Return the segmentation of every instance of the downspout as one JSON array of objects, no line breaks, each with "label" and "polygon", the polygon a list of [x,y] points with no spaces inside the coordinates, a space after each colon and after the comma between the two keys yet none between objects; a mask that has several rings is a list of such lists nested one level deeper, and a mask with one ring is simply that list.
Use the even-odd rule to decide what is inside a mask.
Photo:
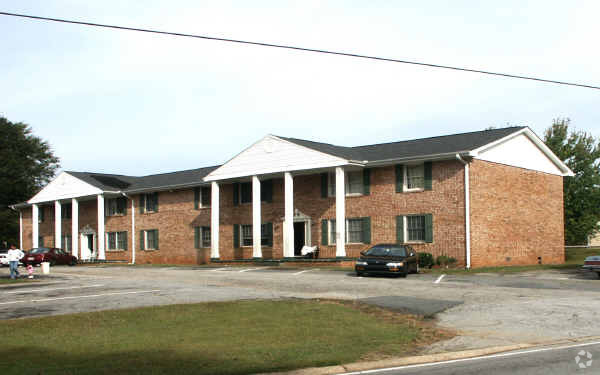
[{"label": "downspout", "polygon": [[131,264],[135,264],[136,251],[135,242],[136,235],[135,228],[135,210],[134,199],[129,196],[125,193],[121,192],[122,195],[130,200],[131,200],[131,207],[132,225],[131,229],[132,235],[131,233],[131,238],[132,256],[130,265]]},{"label": "downspout", "polygon": [[470,201],[469,178],[469,163],[467,162],[457,153],[455,158],[464,165],[465,197],[465,218],[466,256],[466,268],[469,269],[471,268],[471,259],[470,236]]}]

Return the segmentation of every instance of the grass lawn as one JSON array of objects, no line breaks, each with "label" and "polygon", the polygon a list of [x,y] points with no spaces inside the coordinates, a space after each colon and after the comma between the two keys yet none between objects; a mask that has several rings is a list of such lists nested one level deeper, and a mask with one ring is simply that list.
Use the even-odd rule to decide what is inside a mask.
[{"label": "grass lawn", "polygon": [[0,277],[0,285],[7,284],[27,283],[31,283],[39,281],[40,280],[34,279],[29,279],[25,277],[24,279],[22,275],[21,278],[16,279],[12,279],[11,280],[9,276],[4,277]]},{"label": "grass lawn", "polygon": [[523,266],[511,266],[489,267],[477,268],[469,270],[458,268],[451,268],[447,269],[443,268],[436,268],[423,271],[428,273],[461,274],[490,273],[514,273],[541,270],[564,269],[573,269],[583,265],[584,260],[587,256],[596,255],[600,255],[600,248],[588,248],[583,247],[579,248],[565,248],[565,263],[553,265],[554,264],[531,265]]},{"label": "grass lawn", "polygon": [[451,337],[451,333],[435,330],[430,323],[370,306],[341,302],[323,301],[288,300],[284,301],[247,301],[164,306],[125,310],[117,310],[39,318],[0,321],[0,335],[3,339],[0,351],[0,374],[42,373],[47,374],[118,374],[124,373],[157,374],[244,374],[286,370],[315,366],[324,366],[385,357],[414,354],[419,346]]}]

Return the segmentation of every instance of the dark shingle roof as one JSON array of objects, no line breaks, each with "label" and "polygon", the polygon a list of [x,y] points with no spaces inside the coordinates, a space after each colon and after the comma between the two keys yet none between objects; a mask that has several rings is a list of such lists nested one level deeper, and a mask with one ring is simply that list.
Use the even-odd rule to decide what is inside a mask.
[{"label": "dark shingle roof", "polygon": [[137,177],[133,176],[129,176],[88,172],[81,172],[67,171],[67,173],[104,191],[139,191],[164,188],[168,187],[187,186],[203,183],[202,179],[219,166],[212,167],[208,167],[182,171],[160,174]]},{"label": "dark shingle roof", "polygon": [[322,152],[347,159],[360,161],[367,160],[371,162],[384,160],[416,157],[440,154],[470,151],[505,137],[526,127],[506,127],[508,128],[495,129],[450,135],[396,142],[363,146],[349,147],[338,146],[294,138],[278,137],[305,147]]}]

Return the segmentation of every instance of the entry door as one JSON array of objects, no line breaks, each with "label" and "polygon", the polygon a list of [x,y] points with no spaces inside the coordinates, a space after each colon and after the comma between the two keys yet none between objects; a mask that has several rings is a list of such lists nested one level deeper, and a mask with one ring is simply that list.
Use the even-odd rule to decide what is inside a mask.
[{"label": "entry door", "polygon": [[306,222],[295,222],[294,225],[294,256],[301,256],[301,250],[302,248],[305,244],[306,234],[305,232]]},{"label": "entry door", "polygon": [[94,241],[94,237],[93,233],[88,235],[82,235],[81,238],[81,259],[84,260],[88,260],[91,258],[94,246],[93,247]]}]

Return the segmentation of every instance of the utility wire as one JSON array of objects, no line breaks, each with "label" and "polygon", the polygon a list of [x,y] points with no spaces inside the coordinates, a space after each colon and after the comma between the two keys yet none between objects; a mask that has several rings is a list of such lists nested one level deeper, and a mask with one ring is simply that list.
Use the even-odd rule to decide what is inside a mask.
[{"label": "utility wire", "polygon": [[233,39],[215,37],[203,35],[190,34],[138,28],[70,20],[4,12],[0,11],[0,15],[25,18],[44,21],[48,21],[88,26],[149,33],[181,37],[185,37],[242,44],[285,49],[334,55],[366,59],[415,65],[436,68],[498,76],[510,78],[529,80],[557,84],[587,88],[600,90],[599,86],[546,79],[541,78],[489,71],[421,62],[395,59],[350,53],[293,46]]}]

